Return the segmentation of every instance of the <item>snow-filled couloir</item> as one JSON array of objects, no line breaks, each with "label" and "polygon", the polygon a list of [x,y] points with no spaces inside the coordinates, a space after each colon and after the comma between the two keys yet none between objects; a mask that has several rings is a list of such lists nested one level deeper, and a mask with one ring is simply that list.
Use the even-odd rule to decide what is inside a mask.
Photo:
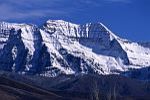
[{"label": "snow-filled couloir", "polygon": [[62,74],[81,74],[79,73],[88,74],[88,73],[109,74],[118,73],[122,71],[126,71],[131,68],[141,68],[150,66],[150,47],[143,46],[143,45],[135,42],[131,42],[127,40],[121,38],[117,36],[113,33],[105,26],[101,23],[88,23],[84,25],[79,25],[68,22],[61,20],[48,20],[40,29],[37,25],[20,24],[1,22],[0,25],[0,69],[2,70],[15,72],[23,74],[36,74],[44,76],[48,76],[53,77]]}]

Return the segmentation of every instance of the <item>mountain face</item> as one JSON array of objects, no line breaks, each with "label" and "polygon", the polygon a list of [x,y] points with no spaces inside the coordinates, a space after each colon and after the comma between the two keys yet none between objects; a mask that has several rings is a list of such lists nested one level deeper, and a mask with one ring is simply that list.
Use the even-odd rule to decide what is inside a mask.
[{"label": "mountain face", "polygon": [[69,75],[74,74],[74,75],[79,74],[95,74],[93,73],[106,75],[107,74],[118,74],[121,72],[127,71],[130,69],[136,69],[148,67],[150,66],[150,47],[148,43],[138,43],[129,41],[121,38],[117,36],[101,23],[88,23],[84,25],[79,25],[63,21],[64,20],[48,20],[43,26],[39,28],[39,27],[35,25],[21,24],[1,22],[0,25],[0,70],[8,71],[23,74],[29,74],[33,75],[37,74],[42,76],[53,77],[57,76],[61,74]]}]

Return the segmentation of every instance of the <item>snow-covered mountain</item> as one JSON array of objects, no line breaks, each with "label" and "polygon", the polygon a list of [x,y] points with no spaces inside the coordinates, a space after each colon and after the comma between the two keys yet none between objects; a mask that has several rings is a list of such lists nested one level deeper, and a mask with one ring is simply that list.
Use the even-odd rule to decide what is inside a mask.
[{"label": "snow-covered mountain", "polygon": [[35,25],[21,24],[1,22],[0,25],[0,70],[15,72],[22,74],[37,74],[43,76],[53,77],[62,74],[85,74],[89,73],[106,74],[116,74],[123,71],[127,71],[133,68],[137,69],[139,68],[150,67],[150,45],[145,45],[141,43],[132,42],[121,38],[117,36],[101,23],[88,23],[84,25],[79,25],[68,22],[61,20],[48,20],[43,26],[39,28],[39,27]]}]

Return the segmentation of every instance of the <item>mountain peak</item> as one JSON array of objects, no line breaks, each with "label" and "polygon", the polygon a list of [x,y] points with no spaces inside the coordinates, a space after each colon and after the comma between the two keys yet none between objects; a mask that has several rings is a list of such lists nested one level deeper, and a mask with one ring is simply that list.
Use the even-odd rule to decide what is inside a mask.
[{"label": "mountain peak", "polygon": [[[59,34],[60,36],[60,33],[66,36],[72,37],[76,37],[79,38],[77,37],[92,38],[104,38],[102,37],[109,38],[111,39],[109,40],[113,40],[116,36],[103,24],[99,22],[97,23],[87,23],[83,25],[76,24],[62,20],[49,20],[45,23],[47,24],[44,24],[45,31],[49,32],[50,33],[56,33],[57,35]],[[106,37],[104,36],[108,36]]]},{"label": "mountain peak", "polygon": [[[0,23],[1,32],[0,37],[0,60],[1,64],[0,69],[10,71],[14,71],[19,73],[30,74],[37,74],[45,76],[56,76],[60,74],[71,74],[90,73],[105,74],[118,73],[118,71],[124,71],[130,68],[139,68],[147,66],[150,66],[150,49],[133,42],[123,41],[109,30],[106,26],[101,23],[89,23],[82,25],[75,24],[61,20],[48,20],[43,26],[43,28],[39,28],[34,25],[22,24],[13,24],[4,22]],[[15,28],[12,32],[11,28]]]}]

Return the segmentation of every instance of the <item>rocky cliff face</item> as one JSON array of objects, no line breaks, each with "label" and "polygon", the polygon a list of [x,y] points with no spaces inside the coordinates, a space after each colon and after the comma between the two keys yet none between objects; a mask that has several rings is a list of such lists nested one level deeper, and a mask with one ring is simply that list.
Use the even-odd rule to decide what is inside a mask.
[{"label": "rocky cliff face", "polygon": [[120,38],[114,34],[106,27],[101,23],[90,23],[83,25],[78,25],[60,20],[49,20],[42,26],[44,27],[39,28],[36,25],[18,24],[2,22],[0,24],[0,69],[3,70],[15,72],[23,74],[38,74],[44,76],[54,77],[60,74],[78,74],[82,73],[84,74],[88,73],[107,74],[118,73],[121,71],[126,71],[132,68],[141,68],[150,66],[150,48],[146,46]]}]

